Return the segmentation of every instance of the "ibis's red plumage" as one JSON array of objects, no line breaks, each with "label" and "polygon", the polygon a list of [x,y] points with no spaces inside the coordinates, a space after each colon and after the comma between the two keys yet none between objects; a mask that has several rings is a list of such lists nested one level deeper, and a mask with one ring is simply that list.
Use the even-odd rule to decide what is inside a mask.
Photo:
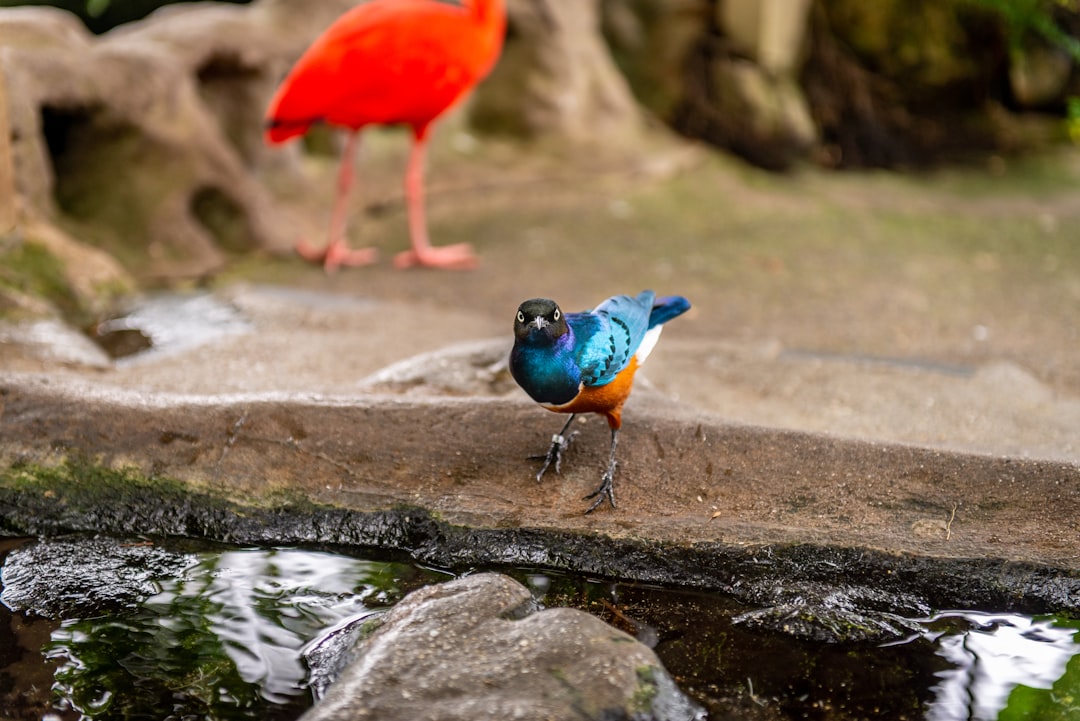
[{"label": "ibis's red plumage", "polygon": [[[424,147],[430,125],[469,91],[491,70],[501,50],[505,26],[504,0],[468,0],[462,5],[434,0],[371,0],[342,15],[308,48],[283,81],[267,109],[266,141],[277,144],[303,134],[315,123],[323,122],[357,132],[369,124],[405,124],[411,126],[416,137],[405,188],[409,199],[413,251],[397,264],[466,265],[471,256],[457,252],[440,262],[437,251],[428,246],[422,208],[422,168]],[[338,193],[343,196],[350,184],[349,168],[343,167]],[[343,220],[335,210],[335,222],[343,228]],[[330,243],[344,244],[342,238],[331,237]]]}]

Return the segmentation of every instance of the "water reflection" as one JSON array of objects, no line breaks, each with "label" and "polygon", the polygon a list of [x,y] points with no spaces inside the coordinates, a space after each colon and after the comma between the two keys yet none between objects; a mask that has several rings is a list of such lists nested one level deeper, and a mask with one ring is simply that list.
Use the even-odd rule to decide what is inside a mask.
[{"label": "water reflection", "polygon": [[[1050,618],[1034,618],[1022,615],[948,612],[927,620],[925,638],[936,641],[937,653],[951,664],[952,668],[938,672],[939,682],[933,689],[935,696],[928,709],[927,721],[992,721],[1009,718],[1051,719],[1080,717],[1080,642],[1079,623]],[[1052,694],[1057,683],[1066,693]]]},{"label": "water reflection", "polygon": [[394,602],[409,589],[433,581],[410,565],[362,560],[325,553],[287,550],[251,550],[206,554],[179,578],[162,583],[160,592],[146,600],[136,612],[121,617],[65,621],[53,636],[46,655],[60,662],[54,688],[72,709],[89,718],[132,717],[155,707],[173,710],[166,717],[249,718],[291,718],[312,701],[306,687],[307,670],[301,658],[301,648],[326,628]]}]

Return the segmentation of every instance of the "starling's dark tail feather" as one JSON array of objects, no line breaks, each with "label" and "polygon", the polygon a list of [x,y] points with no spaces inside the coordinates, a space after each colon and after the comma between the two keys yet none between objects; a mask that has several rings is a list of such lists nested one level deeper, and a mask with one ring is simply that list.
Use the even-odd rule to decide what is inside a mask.
[{"label": "starling's dark tail feather", "polygon": [[649,329],[661,325],[686,312],[691,306],[689,301],[685,298],[681,296],[667,296],[656,298],[651,311],[649,319]]}]

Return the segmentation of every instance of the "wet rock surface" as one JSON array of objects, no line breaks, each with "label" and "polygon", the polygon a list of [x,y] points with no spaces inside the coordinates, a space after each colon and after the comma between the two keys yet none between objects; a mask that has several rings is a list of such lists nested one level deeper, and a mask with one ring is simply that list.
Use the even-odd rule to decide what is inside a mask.
[{"label": "wet rock surface", "polygon": [[128,610],[158,592],[157,581],[174,578],[194,562],[194,556],[161,549],[151,544],[125,543],[112,538],[79,538],[46,539],[11,552],[3,565],[1,601],[12,610],[27,611],[38,616],[55,619],[92,616]]},{"label": "wet rock surface", "polygon": [[733,621],[751,628],[765,629],[820,643],[877,642],[895,641],[911,635],[921,628],[915,618],[928,615],[932,609],[919,598],[908,594],[892,593],[869,587],[833,586],[805,582],[786,585],[777,585],[770,589],[762,585],[760,597],[754,600],[762,607],[737,615]]},{"label": "wet rock surface", "polygon": [[680,693],[651,650],[630,636],[584,612],[565,608],[536,611],[529,590],[510,578],[496,574],[478,574],[415,591],[376,622],[377,627],[351,650],[352,661],[321,701],[303,717],[306,721],[349,719],[462,719],[647,719],[679,721],[704,718],[704,712]]}]

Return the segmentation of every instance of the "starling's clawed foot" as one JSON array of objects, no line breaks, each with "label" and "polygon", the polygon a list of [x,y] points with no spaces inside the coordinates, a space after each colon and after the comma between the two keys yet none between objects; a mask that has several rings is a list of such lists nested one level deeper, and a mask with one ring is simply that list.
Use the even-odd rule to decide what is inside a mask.
[{"label": "starling's clawed foot", "polygon": [[[609,501],[612,508],[616,506],[614,498],[613,481],[617,466],[616,453],[619,430],[613,427],[607,469],[603,475],[601,484],[596,490],[583,498],[583,500],[595,499],[585,513],[590,513],[600,506],[605,498]],[[532,456],[533,459],[543,459],[544,462],[536,477],[539,483],[549,467],[554,463],[556,473],[560,472],[562,455],[578,432],[568,430],[576,417],[574,413],[559,432],[552,437],[552,444],[545,456]]]},{"label": "starling's clawed foot", "polygon": [[588,514],[601,505],[606,496],[612,508],[616,507],[613,491],[613,478],[617,463],[613,461],[603,476],[601,485],[593,492],[583,497],[583,501],[596,498],[584,514]]},{"label": "starling's clawed foot", "polygon": [[584,513],[588,514],[601,505],[605,497],[609,500],[612,508],[616,507],[613,490],[613,479],[617,467],[616,452],[619,430],[615,428],[612,429],[608,466],[602,478],[601,485],[594,491],[583,498],[583,500],[596,499]]},{"label": "starling's clawed foot", "polygon": [[568,434],[568,430],[576,417],[576,414],[572,414],[559,433],[555,434],[552,438],[552,444],[546,455],[531,456],[530,459],[543,459],[544,462],[536,477],[537,481],[541,482],[543,475],[554,461],[555,467],[555,472],[560,474],[562,453],[569,445],[573,439],[577,435],[577,431],[573,431]]},{"label": "starling's clawed foot", "polygon": [[552,439],[552,444],[546,455],[531,456],[532,459],[543,459],[544,462],[536,477],[537,481],[540,482],[544,474],[554,461],[555,471],[557,474],[561,472],[561,460],[563,452],[570,444],[577,434],[576,430],[567,435],[565,427],[562,433],[554,435]]}]

